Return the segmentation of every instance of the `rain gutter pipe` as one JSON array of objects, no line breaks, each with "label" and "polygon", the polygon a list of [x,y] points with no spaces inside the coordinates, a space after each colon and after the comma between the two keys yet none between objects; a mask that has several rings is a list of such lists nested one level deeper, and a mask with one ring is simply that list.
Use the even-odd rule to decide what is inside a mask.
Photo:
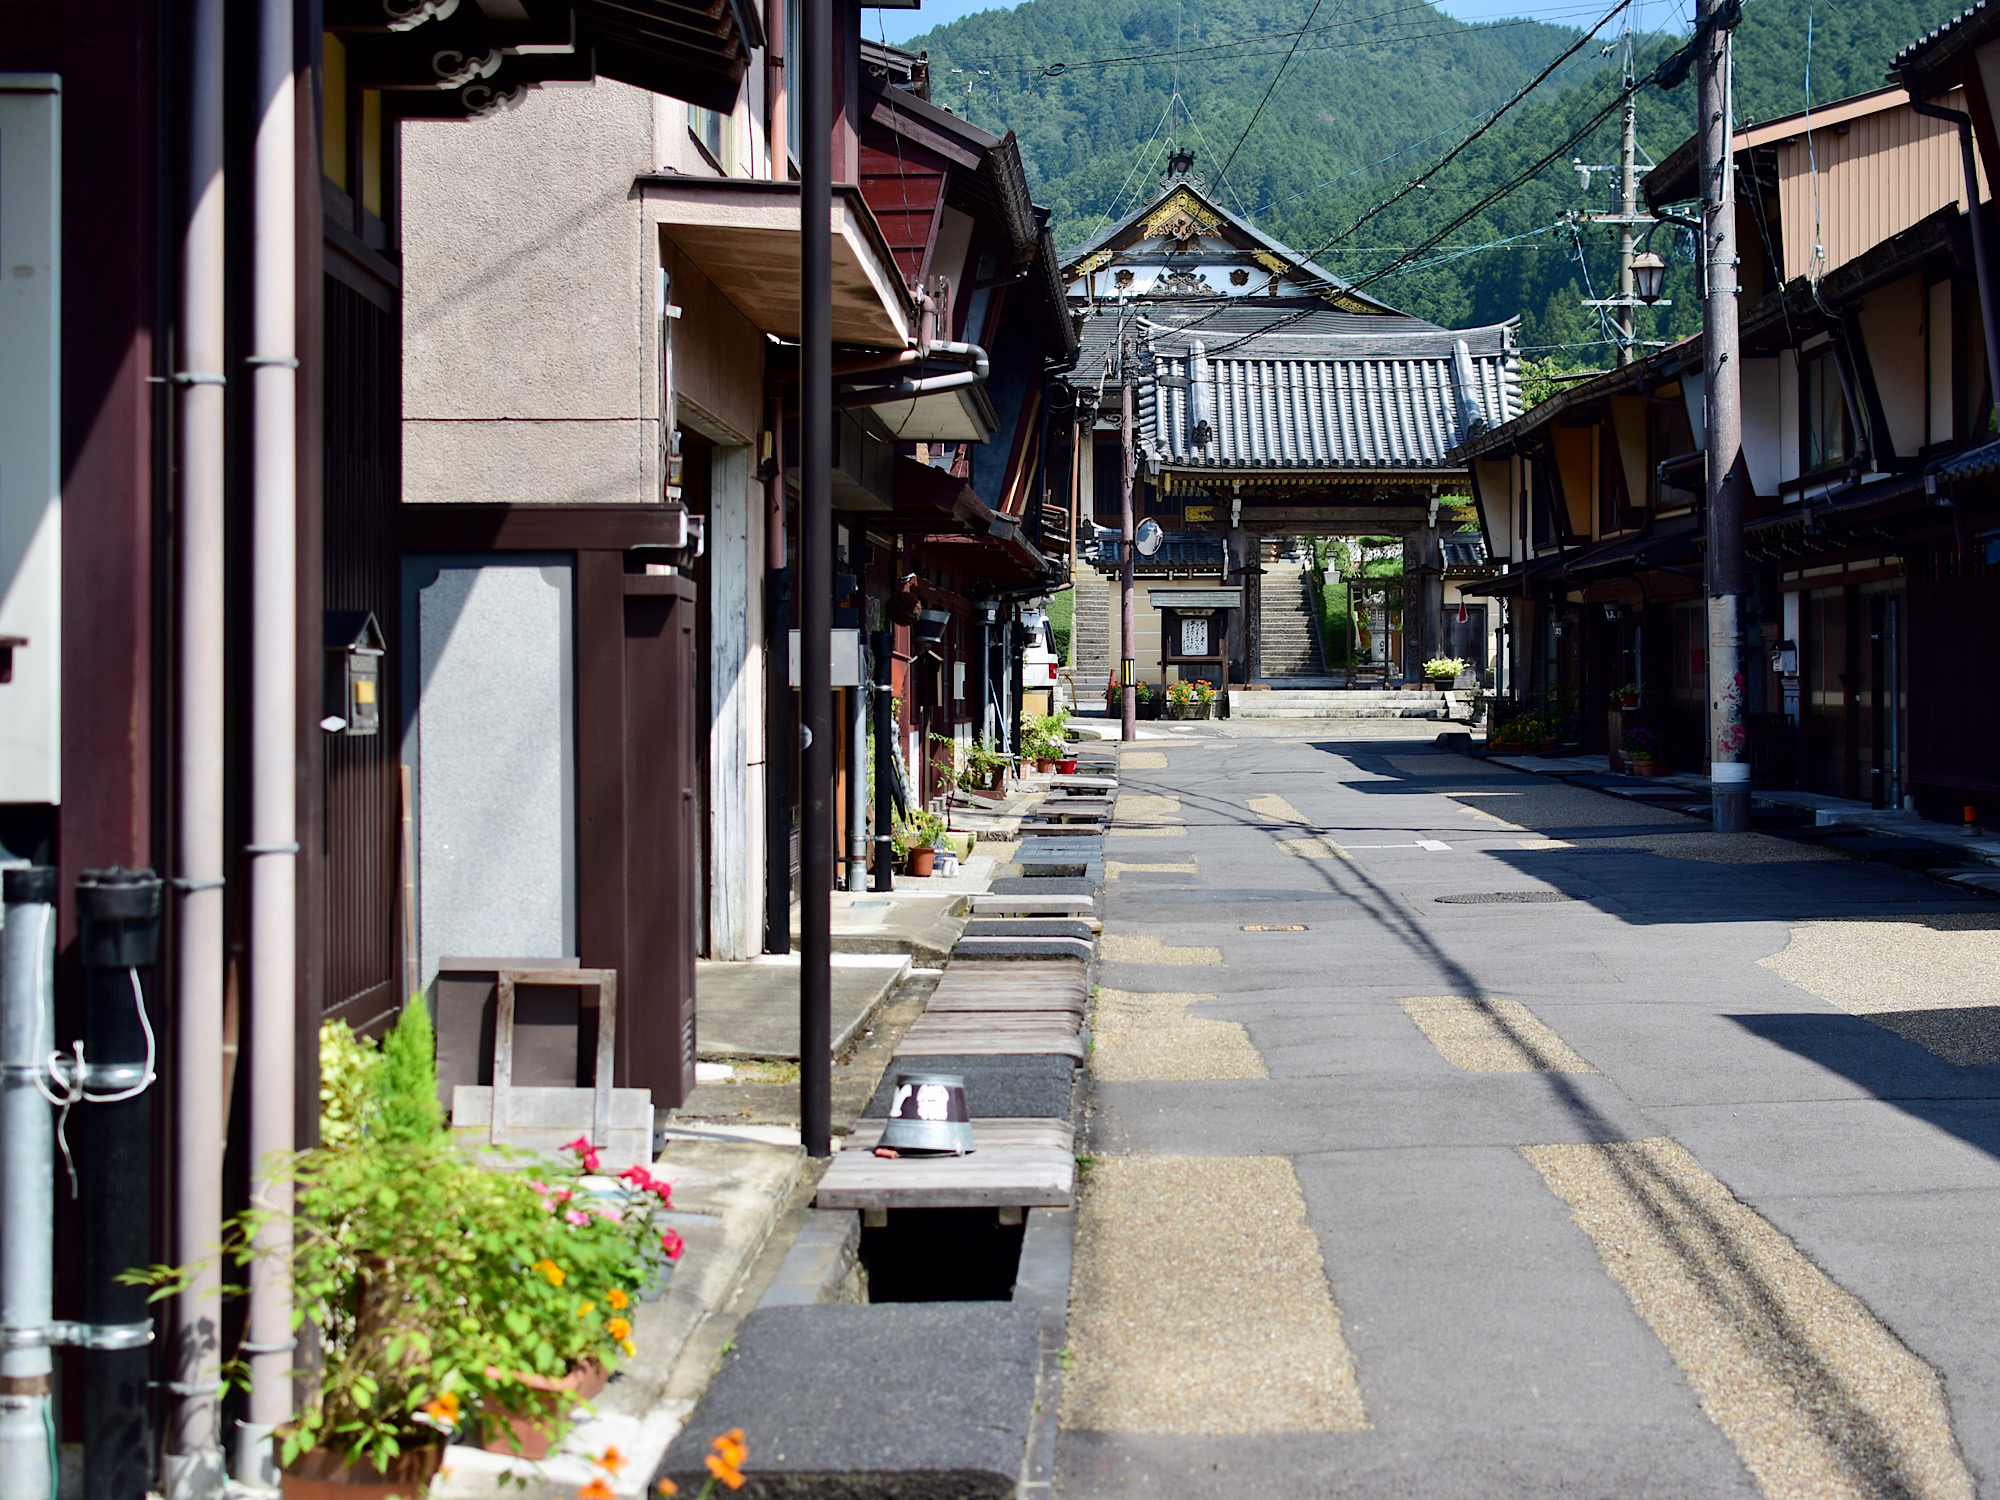
[{"label": "rain gutter pipe", "polygon": [[834,119],[831,62],[835,43],[832,0],[801,0],[799,49],[801,272],[800,400],[801,484],[798,587],[803,731],[800,905],[800,1140],[808,1157],[822,1159],[831,1155],[831,898],[833,871],[831,659],[833,393],[832,389],[831,206]]},{"label": "rain gutter pipe", "polygon": [[0,1384],[0,1494],[25,1500],[54,1500],[57,1486],[56,1437],[51,1400],[53,1289],[53,1168],[55,1145],[50,1107],[36,1086],[54,1037],[53,975],[57,873],[53,867],[16,867],[4,871],[4,915],[0,915],[0,1206]]},{"label": "rain gutter pipe", "polygon": [[153,1249],[150,1207],[155,1179],[152,1087],[159,1055],[140,971],[158,972],[163,881],[151,871],[114,868],[80,871],[75,887],[78,945],[83,976],[85,1034],[72,1068],[63,1069],[66,1100],[82,1105],[80,1195],[84,1230],[82,1292],[83,1326],[63,1339],[83,1346],[84,1494],[87,1500],[143,1500],[154,1458],[150,1348],[155,1329],[146,1287],[118,1281],[120,1274],[148,1264]]},{"label": "rain gutter pipe", "polygon": [[224,1078],[225,848],[225,312],[224,0],[193,0],[188,55],[187,179],[183,229],[176,385],[179,447],[178,592],[174,966],[172,1259],[198,1268],[172,1304],[168,1420],[160,1478],[167,1500],[206,1500],[220,1491],[221,1269],[214,1252],[223,1220]]},{"label": "rain gutter pipe", "polygon": [[248,1327],[241,1349],[251,1369],[248,1405],[236,1435],[236,1478],[251,1485],[277,1487],[273,1433],[293,1412],[294,1348],[290,1278],[292,1190],[282,1164],[294,1147],[296,1072],[298,686],[296,112],[292,0],[260,0],[257,9],[257,105],[252,191],[253,417],[251,475],[251,617],[249,981],[250,1058],[248,1143],[252,1201],[271,1211],[258,1225],[249,1273]]}]

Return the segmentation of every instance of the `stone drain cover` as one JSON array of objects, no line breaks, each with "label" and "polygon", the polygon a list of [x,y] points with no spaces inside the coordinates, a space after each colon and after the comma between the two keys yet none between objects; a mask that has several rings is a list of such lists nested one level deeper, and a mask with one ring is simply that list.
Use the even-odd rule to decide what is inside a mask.
[{"label": "stone drain cover", "polygon": [[1579,899],[1569,894],[1557,891],[1502,891],[1448,895],[1434,898],[1436,902],[1443,904],[1537,904],[1569,901]]}]

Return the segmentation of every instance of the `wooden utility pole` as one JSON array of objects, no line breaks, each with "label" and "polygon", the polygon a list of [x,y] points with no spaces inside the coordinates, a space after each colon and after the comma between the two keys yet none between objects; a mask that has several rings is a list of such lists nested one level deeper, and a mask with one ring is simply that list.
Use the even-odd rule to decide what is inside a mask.
[{"label": "wooden utility pole", "polygon": [[1706,412],[1707,586],[1710,759],[1714,830],[1723,833],[1749,829],[1751,771],[1744,701],[1746,679],[1743,648],[1744,553],[1741,442],[1741,395],[1734,178],[1732,154],[1732,35],[1724,26],[1700,27],[1720,8],[1715,0],[1697,0],[1697,68],[1703,248],[1704,391]]},{"label": "wooden utility pole", "polygon": [[1621,111],[1620,186],[1620,212],[1618,266],[1618,305],[1616,313],[1619,336],[1618,363],[1631,363],[1637,356],[1635,279],[1633,267],[1636,241],[1634,227],[1638,211],[1638,189],[1636,165],[1636,96],[1630,92],[1633,83],[1630,27],[1625,37],[1624,85],[1628,92]]}]

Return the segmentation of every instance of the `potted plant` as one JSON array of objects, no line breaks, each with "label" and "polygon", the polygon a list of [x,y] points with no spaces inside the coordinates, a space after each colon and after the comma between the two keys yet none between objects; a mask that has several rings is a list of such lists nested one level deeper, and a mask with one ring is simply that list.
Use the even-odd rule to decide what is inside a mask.
[{"label": "potted plant", "polygon": [[1428,660],[1423,665],[1425,685],[1440,691],[1450,688],[1461,675],[1470,670],[1468,664],[1460,658],[1439,657]]},{"label": "potted plant", "polygon": [[1488,749],[1500,753],[1523,754],[1539,749],[1547,737],[1547,726],[1541,716],[1529,711],[1516,715],[1489,732]]},{"label": "potted plant", "polygon": [[1173,720],[1192,718],[1195,699],[1192,682],[1180,679],[1166,687],[1162,717]]},{"label": "potted plant", "polygon": [[1135,685],[1135,717],[1144,720],[1155,720],[1160,718],[1163,699],[1159,689],[1151,684],[1142,682]]},{"label": "potted plant", "polygon": [[1037,771],[1044,774],[1052,772],[1067,749],[1064,731],[1066,714],[1058,713],[1032,718],[1023,737],[1023,754],[1034,761]]},{"label": "potted plant", "polygon": [[937,849],[944,846],[948,836],[945,820],[928,809],[911,809],[907,817],[897,819],[892,826],[892,849],[898,859],[906,861],[907,872],[914,877],[924,878],[932,876]]},{"label": "potted plant", "polygon": [[1655,731],[1642,727],[1633,727],[1624,731],[1621,744],[1621,756],[1628,770],[1639,776],[1655,776],[1665,773],[1666,767],[1659,754],[1658,737]]},{"label": "potted plant", "polygon": [[1610,696],[1610,708],[1620,710],[1636,709],[1640,704],[1641,691],[1637,684],[1626,684],[1613,692]]},{"label": "potted plant", "polygon": [[1215,707],[1218,695],[1215,685],[1204,678],[1194,680],[1193,685],[1197,710],[1193,717],[1207,719],[1215,717]]},{"label": "potted plant", "polygon": [[[682,1250],[679,1235],[652,1227],[668,1188],[637,1168],[626,1174],[630,1190],[611,1196],[589,1191],[582,1177],[596,1162],[586,1141],[575,1164],[541,1173],[483,1169],[458,1151],[443,1128],[428,1006],[415,996],[379,1050],[357,1039],[339,1022],[321,1032],[322,1144],[294,1156],[285,1166],[295,1197],[290,1215],[255,1207],[226,1224],[222,1252],[241,1265],[273,1250],[257,1236],[281,1217],[290,1231],[289,1266],[300,1321],[311,1326],[322,1358],[297,1413],[277,1432],[287,1500],[378,1500],[425,1495],[449,1435],[528,1410],[559,1434],[580,1389],[633,1353],[627,1307],[642,1291],[665,1279]],[[127,1278],[153,1286],[155,1299],[177,1294],[198,1267],[155,1267]]]}]

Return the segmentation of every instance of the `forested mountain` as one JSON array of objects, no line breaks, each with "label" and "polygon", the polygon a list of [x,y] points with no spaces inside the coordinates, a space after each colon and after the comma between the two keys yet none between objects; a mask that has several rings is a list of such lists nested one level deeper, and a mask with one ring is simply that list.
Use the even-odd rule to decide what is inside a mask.
[{"label": "forested mountain", "polygon": [[[1598,22],[1609,4],[1561,13],[1576,26],[1527,19],[1468,26],[1411,0],[1030,0],[1015,9],[970,15],[904,44],[931,55],[933,98],[986,128],[1017,132],[1037,201],[1054,209],[1057,243],[1070,247],[1140,202],[1156,181],[1169,136],[1193,146],[1215,196],[1267,230],[1352,280],[1388,265],[1575,135],[1611,103],[1620,83],[1617,17],[1465,154],[1388,210],[1356,226],[1360,216],[1441,156]],[[1570,162],[1615,163],[1619,117],[1615,109],[1546,169],[1444,238],[1438,248],[1369,288],[1386,301],[1441,323],[1467,325],[1522,315],[1524,347],[1567,364],[1601,364],[1610,357],[1597,316],[1579,301],[1614,289],[1613,232],[1564,226],[1566,211],[1615,207],[1612,176],[1593,173],[1587,192]],[[1952,0],[1747,0],[1737,42],[1738,118],[1770,118],[1806,107],[1819,104],[1878,87],[1892,55],[1962,7]],[[1643,89],[1637,108],[1642,161],[1666,156],[1693,128],[1693,79],[1672,93]],[[1654,240],[1677,263],[1668,288],[1674,309],[1642,315],[1642,337],[1675,337],[1698,323],[1682,247]],[[1636,73],[1643,77],[1684,38],[1659,34],[1635,38]],[[1247,139],[1243,134],[1293,45],[1298,47]]]}]

